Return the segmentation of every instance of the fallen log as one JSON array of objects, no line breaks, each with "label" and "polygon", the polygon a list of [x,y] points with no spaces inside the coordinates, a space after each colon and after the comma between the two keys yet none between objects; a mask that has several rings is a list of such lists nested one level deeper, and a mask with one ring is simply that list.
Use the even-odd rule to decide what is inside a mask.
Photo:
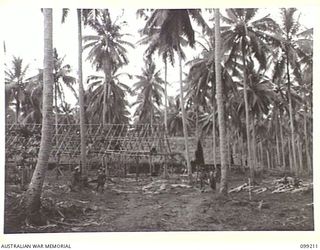
[{"label": "fallen log", "polygon": [[245,190],[243,189],[249,186],[247,185],[249,184],[245,183],[242,185],[237,187],[230,190],[229,189],[229,193],[238,192],[243,191],[241,190]]},{"label": "fallen log", "polygon": [[303,192],[307,192],[312,190],[314,188],[311,186],[306,186],[304,187],[298,188],[291,191],[291,193]]},{"label": "fallen log", "polygon": [[292,191],[294,188],[290,187],[282,187],[284,188],[280,188],[276,189],[270,193],[280,193]]},{"label": "fallen log", "polygon": [[269,189],[265,187],[260,187],[262,188],[259,188],[255,190],[252,191],[256,194],[259,194],[266,191],[267,190]]},{"label": "fallen log", "polygon": [[191,188],[191,186],[186,184],[171,184],[171,187],[176,188],[176,187],[187,188]]}]

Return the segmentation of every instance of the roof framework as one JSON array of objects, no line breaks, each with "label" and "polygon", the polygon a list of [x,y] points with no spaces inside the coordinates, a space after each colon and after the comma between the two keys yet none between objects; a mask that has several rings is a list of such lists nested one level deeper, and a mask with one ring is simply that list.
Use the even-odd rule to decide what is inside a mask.
[{"label": "roof framework", "polygon": [[[86,126],[87,130],[86,134],[87,138],[87,154],[88,158],[99,156],[109,156],[118,155],[128,157],[152,157],[164,158],[170,155],[171,151],[168,139],[163,125],[137,124],[139,125],[117,124],[108,124],[104,125],[100,124],[94,125],[91,124]],[[51,152],[51,157],[60,158],[66,157],[70,159],[75,158],[80,159],[80,124],[59,124],[53,126],[53,146]],[[31,149],[39,149],[41,136],[41,124],[8,124],[6,127],[6,151],[10,149],[14,152],[13,147],[22,146],[27,150]]]}]

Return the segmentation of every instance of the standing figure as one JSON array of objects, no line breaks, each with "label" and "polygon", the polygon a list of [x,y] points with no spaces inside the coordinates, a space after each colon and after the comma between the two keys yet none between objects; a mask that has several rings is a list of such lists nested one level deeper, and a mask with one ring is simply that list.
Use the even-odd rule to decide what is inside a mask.
[{"label": "standing figure", "polygon": [[149,160],[150,159],[149,163],[150,167],[150,175],[152,176],[156,176],[155,167],[153,160],[154,158],[152,157],[156,154],[157,154],[156,146],[155,148],[153,145],[150,151],[150,156]]},{"label": "standing figure", "polygon": [[104,191],[104,187],[106,180],[106,176],[105,172],[101,169],[98,170],[97,185],[96,190],[98,193],[100,187],[101,189],[102,193]]},{"label": "standing figure", "polygon": [[202,166],[205,164],[204,159],[203,149],[201,143],[200,139],[199,138],[197,145],[197,147],[195,153],[195,159],[194,164],[196,165],[196,169],[197,171],[201,171]]},{"label": "standing figure", "polygon": [[71,185],[70,187],[72,191],[73,191],[75,187],[80,187],[81,174],[80,171],[80,166],[78,166],[73,170],[72,175]]},{"label": "standing figure", "polygon": [[209,174],[209,180],[210,186],[212,190],[216,190],[216,183],[215,174],[213,170],[211,170]]}]

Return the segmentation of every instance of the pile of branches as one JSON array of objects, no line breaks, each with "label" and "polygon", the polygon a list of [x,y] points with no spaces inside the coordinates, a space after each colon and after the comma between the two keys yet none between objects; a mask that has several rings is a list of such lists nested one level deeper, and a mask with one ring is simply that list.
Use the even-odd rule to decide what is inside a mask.
[{"label": "pile of branches", "polygon": [[289,192],[293,193],[300,192],[306,192],[310,191],[314,188],[313,187],[312,183],[304,183],[301,179],[294,177],[289,177],[285,176],[285,177],[278,179],[275,180],[270,183],[266,183],[267,185],[268,186],[253,185],[249,185],[249,183],[245,183],[241,185],[230,190],[229,189],[229,193],[231,193],[243,191],[249,191],[258,194],[264,192],[268,190],[272,193],[280,193]]}]

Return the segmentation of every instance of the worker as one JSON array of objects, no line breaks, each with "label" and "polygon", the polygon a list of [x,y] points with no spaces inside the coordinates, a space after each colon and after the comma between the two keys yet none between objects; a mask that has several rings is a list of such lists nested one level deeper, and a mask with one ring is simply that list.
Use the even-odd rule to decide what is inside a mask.
[{"label": "worker", "polygon": [[80,184],[81,177],[80,166],[78,166],[73,170],[72,175],[71,185],[70,187],[72,191],[73,191],[75,187],[80,187],[81,182]]},{"label": "worker", "polygon": [[98,193],[100,187],[101,189],[102,193],[104,191],[104,187],[106,180],[106,175],[103,170],[104,169],[100,169],[98,170],[97,185],[96,190]]}]

